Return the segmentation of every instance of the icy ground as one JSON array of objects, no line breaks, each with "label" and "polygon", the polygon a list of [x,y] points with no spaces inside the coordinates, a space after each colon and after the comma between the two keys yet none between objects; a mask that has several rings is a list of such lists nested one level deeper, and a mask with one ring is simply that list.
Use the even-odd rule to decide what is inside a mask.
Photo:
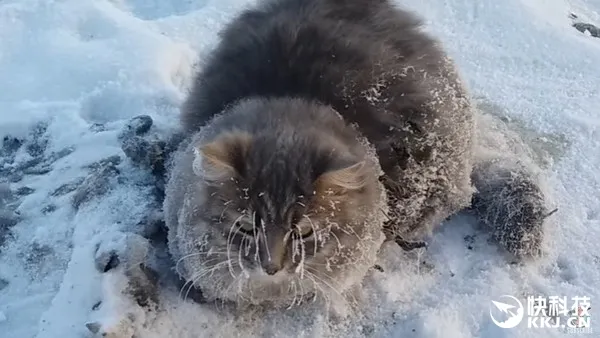
[{"label": "icy ground", "polygon": [[[149,176],[124,158],[117,136],[131,116],[150,114],[157,132],[168,132],[177,122],[177,113],[195,65],[216,41],[216,32],[235,13],[250,2],[237,0],[5,0],[0,1],[0,138],[4,138],[0,159],[0,180],[10,185],[0,187],[0,338],[55,337],[70,338],[90,336],[84,323],[93,320],[98,307],[128,307],[119,303],[98,305],[102,293],[118,292],[119,277],[100,274],[94,265],[94,252],[99,239],[115,237],[143,220],[154,198]],[[489,317],[489,301],[507,293],[523,300],[528,295],[589,296],[594,312],[600,289],[600,40],[571,28],[570,11],[589,23],[600,25],[600,4],[599,0],[404,0],[403,4],[424,16],[428,30],[436,33],[456,60],[482,110],[499,115],[536,150],[557,211],[553,218],[548,254],[538,262],[512,265],[467,216],[453,218],[434,236],[430,249],[417,255],[385,250],[382,262],[385,272],[374,271],[365,288],[371,291],[370,321],[345,326],[345,335],[423,337],[554,337],[566,335],[558,329],[499,329]],[[323,336],[330,328],[300,314],[262,317],[265,322],[230,316],[167,296],[164,310],[138,337],[245,336],[262,331],[266,336]],[[90,172],[109,167],[95,198],[80,200],[76,209],[72,202]],[[122,160],[111,166],[97,162],[117,154]],[[593,312],[591,336],[600,336]]]}]

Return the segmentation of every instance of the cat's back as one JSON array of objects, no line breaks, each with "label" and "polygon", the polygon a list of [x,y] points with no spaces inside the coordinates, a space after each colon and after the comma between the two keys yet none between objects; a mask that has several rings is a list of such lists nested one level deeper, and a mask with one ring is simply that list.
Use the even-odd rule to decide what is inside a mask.
[{"label": "cat's back", "polygon": [[[368,121],[373,129],[386,129],[392,121],[379,116],[380,127],[372,116],[379,110],[398,111],[408,105],[417,104],[424,99],[415,69],[421,69],[435,77],[441,56],[433,41],[419,31],[419,21],[410,14],[394,7],[389,0],[270,0],[261,2],[257,8],[246,11],[229,24],[221,34],[222,39],[197,77],[191,93],[182,111],[183,126],[190,131],[196,130],[223,109],[241,99],[253,96],[272,97],[292,96],[310,98],[332,106],[346,118],[357,123]],[[400,92],[403,97],[401,101],[396,98]]]}]

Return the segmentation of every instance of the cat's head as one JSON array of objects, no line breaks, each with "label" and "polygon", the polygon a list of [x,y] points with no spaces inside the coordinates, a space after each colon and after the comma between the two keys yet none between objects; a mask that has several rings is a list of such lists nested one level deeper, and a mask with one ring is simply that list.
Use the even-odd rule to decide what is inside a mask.
[{"label": "cat's head", "polygon": [[[321,128],[317,120],[313,127],[285,124],[270,124],[270,128],[252,130],[228,129],[218,134],[209,141],[194,146],[195,155],[194,171],[204,188],[203,209],[211,237],[204,249],[220,253],[221,260],[215,258],[214,263],[221,263],[238,284],[254,290],[239,291],[253,294],[258,298],[297,296],[299,292],[290,286],[295,283],[306,293],[317,288],[333,293],[345,289],[351,281],[350,275],[355,271],[361,271],[363,262],[371,254],[381,228],[373,218],[373,214],[380,214],[381,192],[377,165],[351,127],[343,126],[336,130]],[[261,290],[268,294],[260,297]],[[344,123],[336,116],[339,124]]]}]

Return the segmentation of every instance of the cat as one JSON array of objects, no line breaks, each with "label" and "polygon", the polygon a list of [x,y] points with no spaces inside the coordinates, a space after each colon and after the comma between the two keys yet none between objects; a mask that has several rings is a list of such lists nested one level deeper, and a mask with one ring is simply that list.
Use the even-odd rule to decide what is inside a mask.
[{"label": "cat", "polygon": [[[275,306],[288,306],[319,297],[329,301],[353,292],[374,262],[383,241],[394,240],[405,248],[418,247],[421,240],[450,215],[469,207],[476,190],[471,181],[475,158],[473,150],[474,115],[467,89],[452,59],[446,54],[437,40],[422,31],[419,18],[386,0],[265,0],[239,14],[220,34],[221,40],[198,73],[181,111],[181,124],[188,137],[171,161],[164,205],[170,249],[181,277],[201,290],[206,298]],[[519,245],[506,247],[517,253]]]}]

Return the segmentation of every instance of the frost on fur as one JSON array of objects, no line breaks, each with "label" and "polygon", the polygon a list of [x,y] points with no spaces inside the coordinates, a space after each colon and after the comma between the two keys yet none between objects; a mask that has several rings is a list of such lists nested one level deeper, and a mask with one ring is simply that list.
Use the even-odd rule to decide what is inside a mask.
[{"label": "frost on fur", "polygon": [[477,191],[474,195],[471,209],[475,212],[481,223],[491,229],[492,239],[518,259],[540,256],[545,246],[545,234],[548,230],[547,218],[557,210],[549,211],[547,207],[551,200],[551,190],[546,190],[546,183],[542,171],[552,157],[552,152],[536,144],[535,140],[541,138],[536,132],[514,123],[506,122],[505,113],[489,102],[475,100],[478,111],[475,130],[476,142],[473,170],[471,176],[472,183]]},{"label": "frost on fur", "polygon": [[508,160],[496,159],[479,163],[475,166],[472,176],[473,183],[478,192],[473,196],[472,207],[482,223],[491,228],[493,238],[509,252],[517,257],[536,256],[541,255],[541,245],[544,233],[543,229],[544,221],[550,214],[545,206],[545,197],[538,183],[532,173],[522,166],[517,164],[513,165]]},{"label": "frost on fur", "polygon": [[102,299],[92,320],[86,324],[87,329],[94,334],[103,337],[126,338],[134,337],[137,327],[145,324],[152,309],[156,309],[158,304],[157,276],[153,270],[148,267],[152,253],[150,244],[145,238],[131,233],[121,234],[115,238],[99,243],[96,255],[96,268],[103,273],[103,286]]}]

